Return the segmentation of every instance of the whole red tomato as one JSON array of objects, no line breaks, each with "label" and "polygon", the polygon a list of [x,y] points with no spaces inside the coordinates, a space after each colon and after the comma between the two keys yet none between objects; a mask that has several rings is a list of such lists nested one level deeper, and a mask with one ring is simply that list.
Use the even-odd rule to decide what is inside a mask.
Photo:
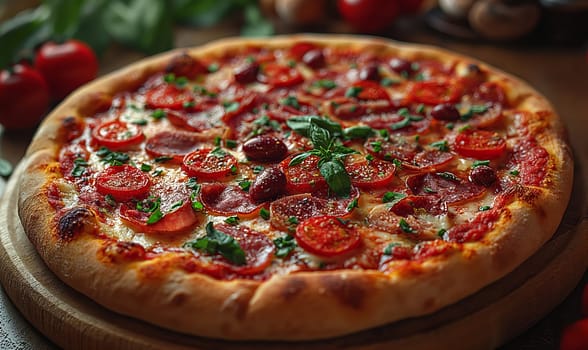
[{"label": "whole red tomato", "polygon": [[582,296],[582,310],[584,317],[588,317],[588,285],[587,283],[584,287],[584,288]]},{"label": "whole red tomato", "polygon": [[360,32],[375,33],[383,30],[390,26],[399,13],[398,1],[392,0],[338,0],[337,4],[339,11],[344,19],[353,27]]},{"label": "whole red tomato", "polygon": [[561,338],[560,345],[560,350],[588,350],[588,319],[583,319],[578,321],[577,321],[567,327],[564,331]]},{"label": "whole red tomato", "polygon": [[422,6],[423,2],[423,0],[400,0],[398,1],[400,13],[403,14],[414,14],[418,13]]},{"label": "whole red tomato", "polygon": [[89,81],[93,80],[96,76],[98,71],[98,61],[92,49],[84,43],[73,39],[60,43],[48,42],[42,45],[36,53],[35,62],[35,66],[41,73],[47,81],[52,98],[58,100],[62,99],[78,87]]},{"label": "whole red tomato", "polygon": [[7,129],[24,129],[31,128],[37,125],[43,117],[49,105],[49,96],[48,87],[42,75],[25,63],[13,65],[9,70],[1,70],[0,75],[0,123]]}]

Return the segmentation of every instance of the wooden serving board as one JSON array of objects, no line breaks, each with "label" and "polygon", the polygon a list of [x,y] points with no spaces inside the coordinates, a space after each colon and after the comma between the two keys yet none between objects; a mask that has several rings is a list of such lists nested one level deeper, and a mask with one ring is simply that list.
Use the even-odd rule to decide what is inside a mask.
[{"label": "wooden serving board", "polygon": [[460,302],[428,316],[403,321],[342,337],[326,340],[302,342],[231,342],[178,334],[113,312],[99,305],[65,285],[48,270],[26,237],[17,214],[18,179],[24,168],[20,165],[8,184],[0,208],[0,278],[6,292],[17,307],[30,322],[50,339],[63,348],[71,349],[220,349],[224,350],[281,349],[426,349],[430,348],[473,349],[488,349],[495,348],[525,330],[545,315],[568,295],[581,278],[588,265],[588,214],[586,206],[585,178],[576,170],[576,183],[568,209],[556,235],[536,254],[510,274]]}]

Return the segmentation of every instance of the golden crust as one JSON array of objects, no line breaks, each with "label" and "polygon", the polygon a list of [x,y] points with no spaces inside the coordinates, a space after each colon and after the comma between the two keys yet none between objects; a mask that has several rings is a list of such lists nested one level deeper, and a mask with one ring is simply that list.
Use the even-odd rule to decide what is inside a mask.
[{"label": "golden crust", "polygon": [[517,194],[517,199],[506,207],[499,221],[483,241],[464,244],[459,253],[422,261],[416,270],[409,273],[401,269],[388,272],[347,270],[314,272],[274,276],[263,282],[244,280],[222,281],[203,275],[165,268],[170,257],[166,255],[154,260],[114,264],[97,259],[105,243],[90,235],[82,235],[66,243],[58,239],[52,230],[55,212],[47,201],[47,184],[59,174],[55,166],[60,139],[59,131],[67,116],[84,117],[85,109],[98,95],[107,96],[135,87],[153,73],[160,70],[172,56],[183,50],[177,50],[144,60],[100,79],[80,89],[54,110],[41,126],[27,153],[27,169],[21,183],[19,214],[26,232],[48,266],[66,283],[108,308],[179,332],[228,339],[269,339],[296,340],[326,338],[346,334],[403,319],[430,313],[464,298],[511,271],[531,255],[553,235],[562,216],[571,191],[573,161],[559,119],[545,98],[521,81],[473,59],[429,47],[401,44],[378,39],[343,36],[289,36],[258,40],[230,39],[187,50],[196,57],[208,57],[240,52],[247,46],[283,47],[299,39],[332,47],[339,46],[362,52],[393,53],[405,58],[432,57],[440,60],[473,62],[490,71],[493,77],[504,82],[515,100],[521,100],[521,108],[533,112],[541,112],[542,118],[532,132],[550,154],[550,167],[545,188],[540,188],[530,201],[523,193]]}]

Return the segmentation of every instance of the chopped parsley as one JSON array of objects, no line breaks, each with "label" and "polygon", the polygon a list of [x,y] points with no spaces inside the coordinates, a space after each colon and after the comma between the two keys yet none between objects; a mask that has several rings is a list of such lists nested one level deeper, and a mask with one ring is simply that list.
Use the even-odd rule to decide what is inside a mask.
[{"label": "chopped parsley", "polygon": [[475,168],[479,166],[488,166],[490,164],[490,160],[477,160],[473,162],[472,167],[473,168]]},{"label": "chopped parsley", "polygon": [[226,140],[225,141],[225,145],[226,147],[231,149],[236,148],[238,144],[237,141],[229,139],[228,139]]},{"label": "chopped parsley", "polygon": [[388,256],[392,255],[393,251],[395,247],[399,246],[399,244],[397,243],[390,243],[384,248],[383,253],[384,255],[388,255]]},{"label": "chopped parsley", "polygon": [[105,147],[102,147],[95,153],[100,157],[104,163],[112,165],[120,165],[124,164],[128,162],[130,158],[127,154],[119,152],[112,151]]},{"label": "chopped parsley", "polygon": [[390,203],[394,204],[400,200],[406,197],[406,194],[395,192],[391,192],[389,191],[383,194],[382,201],[384,203]]},{"label": "chopped parsley", "polygon": [[298,110],[300,109],[300,105],[298,99],[294,96],[287,96],[287,97],[282,99],[280,102],[283,105],[292,107]]},{"label": "chopped parsley", "polygon": [[363,87],[353,86],[347,89],[345,93],[345,97],[358,97],[358,95],[363,91]]},{"label": "chopped parsley", "polygon": [[211,73],[217,72],[219,69],[220,68],[218,63],[214,63],[210,64],[207,68],[207,70]]},{"label": "chopped parsley", "polygon": [[353,210],[354,208],[358,207],[358,198],[354,198],[348,205],[346,209],[349,212]]},{"label": "chopped parsley", "polygon": [[261,208],[260,211],[260,216],[265,220],[269,220],[270,216],[270,211],[265,208]]},{"label": "chopped parsley", "polygon": [[460,182],[460,180],[457,176],[450,172],[439,172],[435,174],[437,175],[444,179],[457,182]]},{"label": "chopped parsley", "polygon": [[74,161],[74,167],[72,170],[71,175],[74,177],[81,177],[85,172],[88,165],[87,161],[85,159],[81,158],[76,158]]},{"label": "chopped parsley", "polygon": [[228,217],[224,220],[226,224],[233,225],[233,226],[238,224],[240,220],[239,217],[235,216],[232,216]]},{"label": "chopped parsley", "polygon": [[297,225],[299,223],[297,217],[293,216],[292,216],[288,218],[288,223],[292,225]]},{"label": "chopped parsley", "polygon": [[265,168],[261,165],[256,165],[252,167],[252,172],[255,174],[260,174],[264,169]]},{"label": "chopped parsley", "polygon": [[442,228],[437,231],[437,236],[443,238],[445,234],[447,231],[446,229]]},{"label": "chopped parsley", "polygon": [[510,171],[509,170],[509,174],[512,176],[518,176],[520,173],[518,169],[514,169]]},{"label": "chopped parsley", "polygon": [[273,241],[276,247],[276,249],[275,256],[280,257],[285,257],[289,255],[296,247],[297,246],[296,241],[295,241],[293,236],[289,235],[284,236],[274,239],[274,241]]},{"label": "chopped parsley", "polygon": [[222,103],[222,104],[226,112],[232,112],[236,111],[239,107],[240,106],[239,102],[233,101],[226,101]]},{"label": "chopped parsley", "polygon": [[487,205],[483,205],[485,206],[480,206],[479,209],[479,211],[486,211],[491,209],[491,207]]},{"label": "chopped parsley", "polygon": [[403,218],[402,218],[399,223],[399,226],[403,232],[412,234],[417,232],[406,222],[407,221]]},{"label": "chopped parsley", "polygon": [[150,164],[142,163],[140,167],[140,170],[144,172],[148,172],[152,170],[152,166]]},{"label": "chopped parsley", "polygon": [[430,146],[437,148],[440,151],[444,152],[448,152],[449,151],[449,147],[448,142],[447,140],[439,140],[441,141],[437,141],[430,144]]},{"label": "chopped parsley", "polygon": [[244,191],[248,191],[249,190],[251,185],[251,181],[245,180],[238,182],[239,187]]},{"label": "chopped parsley", "polygon": [[338,86],[337,85],[333,80],[321,79],[322,80],[314,81],[312,84],[313,87],[318,87],[323,88],[329,90],[334,88]]},{"label": "chopped parsley", "polygon": [[234,264],[238,265],[242,265],[246,264],[246,257],[245,253],[237,241],[232,237],[214,228],[213,222],[209,222],[206,226],[206,236],[193,241],[185,242],[184,247],[192,248],[192,249],[204,251],[210,254],[219,254]]},{"label": "chopped parsley", "polygon": [[151,117],[157,120],[161,119],[166,117],[166,113],[164,110],[160,109],[156,109],[151,113]]}]

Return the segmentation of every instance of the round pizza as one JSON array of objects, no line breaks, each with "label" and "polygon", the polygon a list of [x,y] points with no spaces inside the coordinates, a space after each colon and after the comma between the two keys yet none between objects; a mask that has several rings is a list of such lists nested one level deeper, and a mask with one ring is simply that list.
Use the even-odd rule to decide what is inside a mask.
[{"label": "round pizza", "polygon": [[28,151],[20,186],[19,215],[24,229],[48,267],[64,282],[109,309],[179,332],[223,339],[303,340],[333,337],[431,313],[460,300],[504,276],[532,255],[555,233],[571,193],[573,161],[561,122],[547,100],[523,82],[477,60],[434,48],[349,36],[287,36],[261,40],[241,39],[224,40],[196,48],[179,50],[143,60],[81,88],[55,109],[40,127]]}]

